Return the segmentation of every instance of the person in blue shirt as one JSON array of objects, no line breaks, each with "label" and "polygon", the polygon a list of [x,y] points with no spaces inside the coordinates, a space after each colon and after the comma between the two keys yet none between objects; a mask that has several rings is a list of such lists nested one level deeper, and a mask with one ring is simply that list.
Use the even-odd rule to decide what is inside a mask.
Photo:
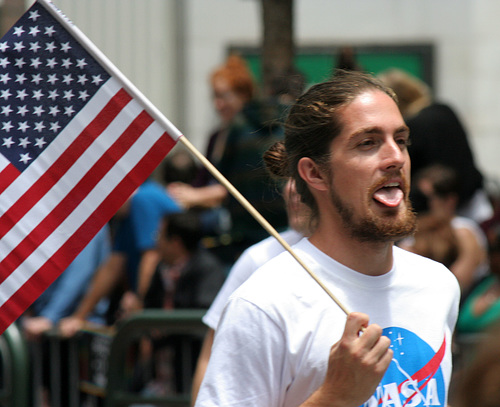
[{"label": "person in blue shirt", "polygon": [[82,328],[85,320],[93,308],[102,298],[110,296],[119,285],[121,281],[125,280],[125,292],[121,295],[118,315],[113,315],[108,322],[114,323],[117,318],[123,318],[142,308],[142,301],[159,259],[157,248],[157,236],[161,220],[167,214],[181,211],[180,207],[166,192],[164,187],[150,179],[141,185],[116,214],[113,220],[113,247],[112,252],[108,259],[98,271],[89,289],[76,310],[71,316],[62,320],[60,324],[61,333],[65,336],[72,336]]}]

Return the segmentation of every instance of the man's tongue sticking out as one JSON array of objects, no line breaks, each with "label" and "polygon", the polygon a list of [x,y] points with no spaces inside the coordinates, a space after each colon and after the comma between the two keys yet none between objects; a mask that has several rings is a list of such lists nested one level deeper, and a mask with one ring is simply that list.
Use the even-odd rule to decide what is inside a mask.
[{"label": "man's tongue sticking out", "polygon": [[403,192],[399,186],[388,186],[381,188],[376,191],[373,196],[375,200],[384,205],[390,207],[396,207],[400,204],[404,197]]}]

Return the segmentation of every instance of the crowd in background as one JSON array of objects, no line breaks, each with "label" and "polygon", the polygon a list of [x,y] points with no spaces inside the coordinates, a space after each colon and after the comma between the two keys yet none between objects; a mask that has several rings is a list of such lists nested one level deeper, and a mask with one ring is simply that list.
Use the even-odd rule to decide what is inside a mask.
[{"label": "crowd in background", "polygon": [[[208,309],[223,286],[231,269],[249,248],[263,240],[268,234],[238,201],[228,193],[213,174],[199,164],[184,150],[176,148],[166,158],[159,172],[159,181],[151,178],[139,188],[106,226],[41,298],[37,300],[20,321],[27,338],[32,341],[42,338],[44,332],[57,328],[62,336],[71,337],[89,323],[112,325],[145,308],[177,309],[181,308]],[[497,191],[490,190],[474,159],[465,128],[451,106],[433,99],[431,90],[419,80],[393,68],[379,77],[393,88],[398,97],[402,114],[410,130],[412,142],[409,148],[412,165],[412,184],[411,199],[418,216],[419,227],[414,236],[397,243],[402,247],[445,264],[458,279],[462,294],[456,337],[457,365],[460,369],[461,340],[469,335],[485,335],[500,322],[500,200]],[[311,225],[295,227],[290,216],[297,211],[289,210],[291,193],[268,175],[262,160],[263,153],[283,135],[282,122],[287,106],[306,88],[305,78],[294,72],[278,81],[272,98],[263,99],[245,62],[232,54],[209,78],[214,106],[219,118],[219,126],[208,134],[205,155],[215,166],[279,232],[299,230],[299,236],[306,235]],[[157,384],[153,373],[140,371],[134,384],[138,391],[152,390],[153,382],[160,393],[175,392],[175,382]],[[457,368],[456,378],[467,385],[468,376]],[[343,69],[363,69],[356,64],[342,60]]]}]

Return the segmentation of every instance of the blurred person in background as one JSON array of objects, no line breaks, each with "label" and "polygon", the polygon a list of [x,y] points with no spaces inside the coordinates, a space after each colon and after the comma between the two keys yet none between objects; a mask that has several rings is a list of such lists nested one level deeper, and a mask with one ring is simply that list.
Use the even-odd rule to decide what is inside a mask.
[{"label": "blurred person in background", "polygon": [[473,219],[457,215],[459,199],[460,180],[452,167],[436,164],[422,169],[415,175],[414,184],[421,195],[426,198],[429,213],[442,220],[450,223],[454,230],[458,244],[458,255],[456,259],[449,267],[458,279],[462,293],[462,300],[466,297],[471,288],[488,273],[487,239],[483,231]]},{"label": "blurred person in background", "polygon": [[457,325],[457,334],[470,334],[483,332],[490,327],[500,321],[500,225],[496,225],[489,238],[489,249],[488,253],[489,261],[489,274],[472,290],[460,309]]},{"label": "blurred person in background", "polygon": [[157,248],[157,237],[161,220],[166,214],[182,211],[179,205],[165,192],[165,188],[150,178],[139,187],[133,195],[125,202],[112,219],[113,233],[112,251],[108,259],[99,269],[95,275],[90,286],[74,312],[68,317],[61,320],[59,328],[64,336],[73,336],[81,329],[86,318],[97,303],[103,298],[109,297],[113,300],[108,315],[108,324],[114,324],[118,319],[126,317],[142,308],[142,302],[148,286],[159,260],[159,256]]},{"label": "blurred person in background", "polygon": [[458,239],[454,229],[449,220],[441,218],[429,213],[418,215],[417,222],[417,230],[413,236],[405,241],[398,243],[398,246],[417,254],[424,256],[439,262],[450,268],[457,259],[459,255],[459,250]]},{"label": "blurred person in background", "polygon": [[152,308],[175,309],[181,308],[208,309],[224,281],[226,276],[224,267],[218,258],[203,247],[202,240],[202,225],[198,214],[190,211],[170,214],[163,218],[159,233],[158,244],[160,260],[147,290],[144,301],[144,308]]},{"label": "blurred person in background", "polygon": [[[167,310],[190,309],[208,309],[226,278],[225,268],[218,258],[203,247],[201,221],[197,213],[189,211],[167,215],[163,218],[158,237],[158,249],[161,257],[144,298],[144,309],[154,308]],[[198,335],[162,335],[153,333],[141,339],[138,360],[131,389],[149,394],[175,394],[183,391],[183,378],[187,369],[194,369],[194,363],[191,367],[183,363],[186,359],[186,353],[189,349],[188,358],[194,361],[198,358],[201,346],[201,341]]]},{"label": "blurred person in background", "polygon": [[451,407],[496,407],[500,406],[500,347],[498,343],[500,334],[500,325],[497,321],[484,331],[484,336],[475,349],[470,361],[465,365],[457,380],[456,389],[452,395],[452,399],[450,403]]},{"label": "blurred person in background", "polygon": [[[214,107],[219,117],[220,123],[214,132],[210,135],[205,156],[221,173],[256,209],[278,229],[284,229],[286,225],[286,215],[282,199],[276,187],[271,181],[262,163],[262,153],[281,136],[280,126],[273,120],[268,121],[252,75],[245,61],[237,55],[230,55],[222,65],[215,69],[210,78]],[[209,229],[213,229],[218,254],[225,263],[231,266],[244,249],[264,238],[266,233],[259,223],[228,192],[210,173],[206,168],[202,167],[193,185],[182,183],[171,183],[168,188],[169,193],[185,208],[201,207],[207,209],[205,217]],[[212,220],[210,225],[207,219]]]},{"label": "blurred person in background", "polygon": [[[471,218],[479,224],[493,216],[493,210],[483,183],[483,176],[476,164],[465,128],[455,111],[448,105],[434,100],[430,89],[424,82],[412,75],[400,69],[393,68],[382,72],[378,76],[381,80],[394,90],[398,98],[400,110],[410,130],[411,143],[409,151],[412,163],[412,178],[422,169],[431,165],[440,164],[453,168],[457,173],[460,180],[458,195],[457,214]],[[427,201],[416,189],[412,189],[411,198],[415,211],[420,212],[425,210]]]}]

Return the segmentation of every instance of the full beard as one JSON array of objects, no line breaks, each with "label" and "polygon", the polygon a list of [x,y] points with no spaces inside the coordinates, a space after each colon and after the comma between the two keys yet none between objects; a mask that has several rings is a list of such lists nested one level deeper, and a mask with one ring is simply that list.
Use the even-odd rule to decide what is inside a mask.
[{"label": "full beard", "polygon": [[415,212],[413,210],[407,193],[405,193],[405,208],[401,214],[401,210],[387,211],[385,215],[378,215],[369,209],[367,213],[360,218],[356,218],[353,210],[350,206],[343,202],[339,196],[332,189],[330,193],[331,200],[338,212],[345,228],[351,236],[361,242],[370,242],[374,243],[391,242],[397,241],[414,233],[416,228],[417,220]]}]

